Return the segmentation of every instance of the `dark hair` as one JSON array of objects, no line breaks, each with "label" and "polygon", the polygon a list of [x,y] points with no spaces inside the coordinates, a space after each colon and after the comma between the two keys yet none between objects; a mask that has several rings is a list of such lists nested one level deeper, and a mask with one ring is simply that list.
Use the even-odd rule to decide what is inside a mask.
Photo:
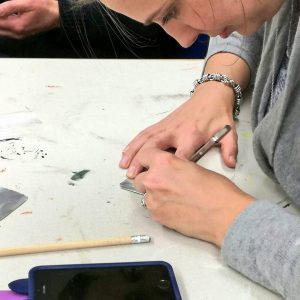
[{"label": "dark hair", "polygon": [[[138,49],[136,48],[154,47],[156,43],[155,37],[148,37],[144,36],[131,28],[122,22],[122,16],[108,8],[99,0],[73,0],[71,5],[71,9],[77,11],[74,14],[74,18],[77,18],[76,23],[78,22],[83,24],[85,22],[81,20],[80,21],[81,15],[84,19],[84,12],[87,6],[92,6],[103,18],[108,36],[111,36],[111,34],[117,37],[121,44],[135,57],[140,58],[135,52],[133,48]],[[86,42],[86,52],[93,55],[93,49],[89,49],[91,48],[88,37],[85,31],[81,31],[83,32],[78,32],[79,35],[84,35],[81,39]],[[118,57],[117,50],[114,45],[113,37],[109,39],[116,57]]]}]

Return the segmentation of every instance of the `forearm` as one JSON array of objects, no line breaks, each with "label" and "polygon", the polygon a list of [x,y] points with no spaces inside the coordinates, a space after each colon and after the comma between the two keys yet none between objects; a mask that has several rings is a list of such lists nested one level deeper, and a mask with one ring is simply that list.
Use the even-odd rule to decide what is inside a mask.
[{"label": "forearm", "polygon": [[247,63],[240,57],[234,54],[230,53],[223,53],[219,52],[212,56],[207,60],[204,70],[203,74],[212,73],[218,73],[226,75],[240,85],[243,91],[249,85],[250,79],[250,69]]},{"label": "forearm", "polygon": [[264,27],[262,26],[257,33],[250,36],[242,36],[235,32],[225,39],[218,37],[210,38],[209,47],[207,55],[207,65],[205,68],[205,72],[222,72],[226,74],[238,83],[245,90],[249,84],[254,82],[261,55],[263,40]]}]

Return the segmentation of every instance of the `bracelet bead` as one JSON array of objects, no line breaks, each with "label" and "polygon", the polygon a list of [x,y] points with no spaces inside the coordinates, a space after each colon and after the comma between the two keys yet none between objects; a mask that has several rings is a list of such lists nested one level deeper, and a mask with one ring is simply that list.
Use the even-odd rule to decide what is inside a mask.
[{"label": "bracelet bead", "polygon": [[240,112],[240,106],[242,99],[242,90],[239,84],[237,84],[234,80],[230,79],[227,75],[216,73],[214,74],[205,74],[199,79],[195,80],[193,90],[189,93],[192,95],[197,87],[199,85],[205,82],[210,81],[217,81],[223,83],[228,86],[230,86],[233,90],[235,95],[235,99],[233,107],[233,118],[236,120]]}]

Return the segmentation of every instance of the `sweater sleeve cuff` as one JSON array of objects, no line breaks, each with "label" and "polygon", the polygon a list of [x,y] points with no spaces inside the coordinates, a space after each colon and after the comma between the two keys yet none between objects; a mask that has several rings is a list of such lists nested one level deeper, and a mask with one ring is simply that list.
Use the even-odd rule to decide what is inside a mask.
[{"label": "sweater sleeve cuff", "polygon": [[289,299],[294,299],[293,296],[297,295],[300,281],[300,218],[292,214],[275,204],[265,201],[256,201],[249,206],[239,215],[230,228],[225,237],[221,252],[224,260],[230,266],[254,281],[276,292]]}]

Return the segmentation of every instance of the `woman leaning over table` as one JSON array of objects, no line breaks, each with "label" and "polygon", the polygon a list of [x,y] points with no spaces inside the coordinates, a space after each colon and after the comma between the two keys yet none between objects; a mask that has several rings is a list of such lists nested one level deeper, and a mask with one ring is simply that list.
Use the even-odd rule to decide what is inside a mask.
[{"label": "woman leaning over table", "polygon": [[[225,177],[188,161],[194,152],[215,132],[226,124],[230,124],[233,129],[221,142],[221,153],[226,166],[235,167],[237,150],[237,136],[233,121],[238,114],[238,90],[229,84],[220,82],[231,79],[244,90],[250,83],[254,83],[252,110],[252,125],[254,132],[253,146],[257,161],[266,174],[279,183],[295,204],[300,205],[300,51],[299,0],[180,0],[176,1],[162,0],[101,0],[104,5],[143,23],[157,22],[183,46],[189,46],[203,32],[212,36],[204,74],[220,73],[226,76],[211,75],[213,80],[198,84],[192,97],[163,120],[146,129],[133,139],[124,150],[120,166],[128,170],[127,176],[135,179],[135,186],[146,193],[145,202],[153,218],[160,223],[186,235],[210,242],[220,247],[226,263],[246,276],[288,299],[299,299],[300,275],[300,219],[265,199],[257,200],[241,190]],[[177,148],[175,156],[162,150],[171,147]],[[141,172],[144,167],[147,171]]]}]

